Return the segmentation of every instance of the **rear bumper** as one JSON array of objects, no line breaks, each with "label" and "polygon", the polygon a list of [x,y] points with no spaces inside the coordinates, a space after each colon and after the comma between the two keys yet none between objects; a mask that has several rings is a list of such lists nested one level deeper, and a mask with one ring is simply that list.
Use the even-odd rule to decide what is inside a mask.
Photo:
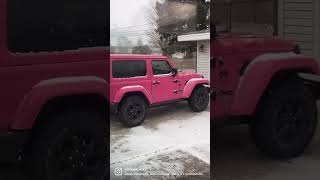
[{"label": "rear bumper", "polygon": [[8,132],[0,132],[0,162],[10,163],[11,162],[17,162],[19,159],[19,154],[20,156],[23,149],[23,148],[27,141],[29,137],[29,131],[12,131]]},{"label": "rear bumper", "polygon": [[307,83],[313,84],[316,85],[320,85],[320,75],[311,74],[305,73],[298,73],[298,76],[302,79]]},{"label": "rear bumper", "polygon": [[211,87],[210,89],[210,85],[206,84],[202,85],[207,89],[210,95],[211,100],[215,100],[216,96],[215,92]]}]

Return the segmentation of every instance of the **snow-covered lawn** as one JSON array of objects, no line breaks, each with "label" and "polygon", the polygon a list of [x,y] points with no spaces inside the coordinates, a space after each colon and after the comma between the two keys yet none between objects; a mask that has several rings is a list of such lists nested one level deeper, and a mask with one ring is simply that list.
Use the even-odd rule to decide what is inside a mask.
[{"label": "snow-covered lawn", "polygon": [[[110,155],[110,162],[111,166],[110,170],[112,179],[150,179],[149,173],[153,173],[154,178],[158,174],[163,174],[162,179],[174,179],[178,177],[180,173],[188,173],[202,179],[209,179],[210,153],[210,114],[209,107],[206,111],[199,113],[192,112],[189,108],[188,104],[184,102],[178,103],[149,110],[145,122],[141,126],[133,128],[124,128],[114,116],[111,120]],[[114,176],[114,168],[122,168],[122,176]],[[130,175],[130,173],[141,173],[137,175]],[[128,174],[126,177],[124,174]]]}]

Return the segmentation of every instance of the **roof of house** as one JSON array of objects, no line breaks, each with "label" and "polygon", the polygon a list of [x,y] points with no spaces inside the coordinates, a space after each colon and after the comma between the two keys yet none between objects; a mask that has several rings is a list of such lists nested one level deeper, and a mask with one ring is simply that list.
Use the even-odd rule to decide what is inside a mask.
[{"label": "roof of house", "polygon": [[184,34],[179,35],[178,37],[178,41],[182,42],[185,41],[193,41],[206,40],[210,40],[210,29],[206,29],[206,30],[191,32]]}]

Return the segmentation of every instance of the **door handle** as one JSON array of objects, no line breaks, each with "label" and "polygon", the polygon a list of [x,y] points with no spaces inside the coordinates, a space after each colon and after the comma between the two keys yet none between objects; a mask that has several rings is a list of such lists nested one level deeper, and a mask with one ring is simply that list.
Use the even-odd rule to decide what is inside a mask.
[{"label": "door handle", "polygon": [[218,65],[220,66],[224,65],[224,59],[221,57],[220,56],[217,60]]},{"label": "door handle", "polygon": [[153,81],[153,83],[154,85],[159,84],[160,84],[160,81],[156,80],[157,81]]},{"label": "door handle", "polygon": [[220,72],[219,75],[221,79],[227,78],[229,74],[227,70],[224,70]]},{"label": "door handle", "polygon": [[176,79],[172,81],[175,83],[180,83],[180,80]]}]

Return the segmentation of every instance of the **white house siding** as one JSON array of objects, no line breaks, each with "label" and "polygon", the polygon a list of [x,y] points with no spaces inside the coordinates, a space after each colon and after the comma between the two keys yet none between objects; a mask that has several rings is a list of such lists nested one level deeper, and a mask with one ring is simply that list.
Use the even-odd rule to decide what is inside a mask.
[{"label": "white house siding", "polygon": [[274,31],[274,0],[231,0],[227,3],[229,1],[223,0],[216,0],[215,10],[215,14],[216,24],[221,27],[226,27],[231,19],[231,25],[230,30],[233,32],[238,32],[266,34],[272,35]]},{"label": "white house siding", "polygon": [[317,58],[319,58],[319,12],[320,6],[319,0],[279,0],[278,23],[279,21],[279,35],[287,39],[294,40],[299,44],[303,54]]},{"label": "white house siding", "polygon": [[[207,41],[197,41],[197,73],[201,74],[205,77],[203,78],[210,80],[210,53],[209,55],[210,45],[209,40],[205,40]],[[203,51],[202,53],[199,49],[203,43],[204,46]]]}]

